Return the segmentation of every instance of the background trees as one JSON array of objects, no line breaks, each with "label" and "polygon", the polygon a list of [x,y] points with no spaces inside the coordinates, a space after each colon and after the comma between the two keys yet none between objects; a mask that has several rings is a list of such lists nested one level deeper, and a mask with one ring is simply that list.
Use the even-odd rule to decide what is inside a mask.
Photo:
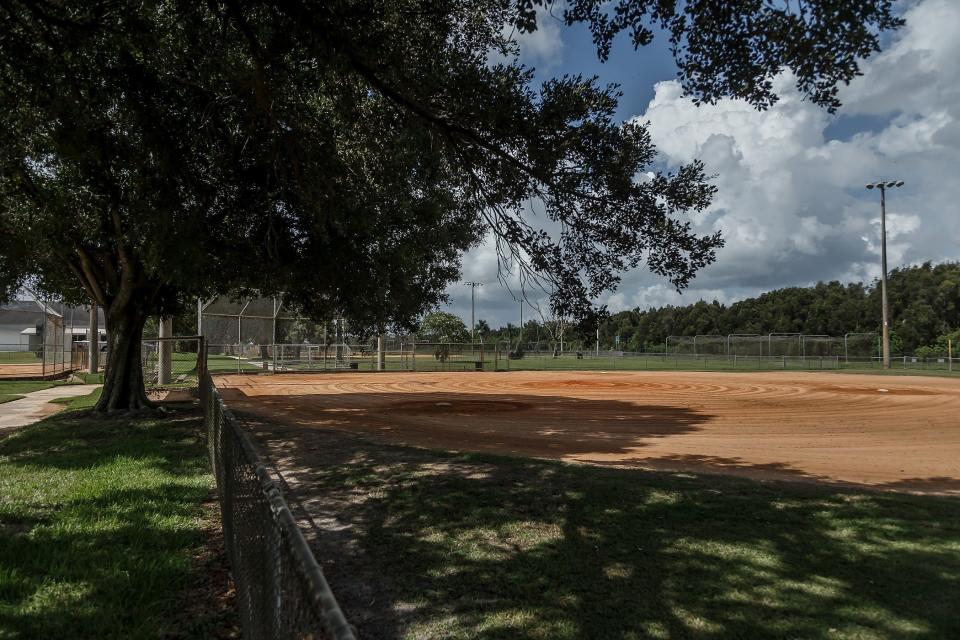
[{"label": "background trees", "polygon": [[456,343],[470,342],[470,333],[464,322],[458,317],[452,314],[444,312],[432,312],[423,319],[417,332],[418,340],[429,342]]},{"label": "background trees", "polygon": [[[641,311],[637,309],[615,313],[599,325],[602,348],[614,348],[615,336],[619,336],[621,350],[663,352],[665,339],[669,336],[745,333],[749,334],[796,333],[842,336],[849,332],[880,332],[880,292],[878,284],[822,282],[810,287],[792,287],[773,291],[728,305],[701,301],[685,306],[668,306]],[[949,263],[929,264],[894,269],[890,274],[888,284],[891,304],[894,351],[922,355],[946,355],[948,337],[960,328],[960,263]],[[568,340],[588,345],[595,341],[594,329],[570,327]],[[501,329],[494,333],[498,340],[516,340],[517,333]],[[536,330],[526,329],[524,341],[535,341]],[[954,335],[954,345],[960,339]]]}]

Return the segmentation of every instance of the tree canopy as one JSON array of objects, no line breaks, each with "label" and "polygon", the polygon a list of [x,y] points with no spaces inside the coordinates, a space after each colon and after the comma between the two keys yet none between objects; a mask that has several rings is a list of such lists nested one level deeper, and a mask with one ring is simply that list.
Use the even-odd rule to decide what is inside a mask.
[{"label": "tree canopy", "polygon": [[[443,298],[445,286],[459,276],[460,254],[490,233],[505,261],[549,290],[556,313],[581,318],[591,313],[590,299],[616,286],[623,271],[643,263],[682,289],[714,256],[723,239],[695,234],[685,214],[707,207],[715,190],[696,161],[671,173],[653,170],[656,154],[645,125],[615,122],[618,89],[593,78],[566,75],[535,85],[532,71],[517,62],[493,63],[492,53],[511,59],[517,48],[503,27],[512,22],[534,30],[536,0],[333,0],[213,0],[202,4],[169,0],[11,0],[0,4],[0,129],[0,295],[8,295],[25,282],[73,301],[91,300],[105,308],[111,355],[100,411],[146,407],[137,344],[147,316],[174,313],[195,296],[255,290],[264,295],[280,293],[314,318],[337,312],[367,326],[406,325]],[[857,73],[857,59],[877,48],[877,31],[898,26],[889,0],[812,1],[775,9],[754,0],[720,3],[706,1],[578,0],[565,12],[567,23],[588,23],[603,58],[617,32],[628,30],[636,46],[649,42],[654,26],[669,31],[685,89],[704,100],[732,94],[763,108],[775,99],[769,80],[788,67],[805,96],[832,109],[837,85]],[[550,222],[545,229],[524,213],[532,199]]]},{"label": "tree canopy", "polygon": [[470,341],[470,333],[464,322],[458,317],[450,313],[437,311],[427,314],[420,324],[417,334],[419,340],[429,342],[452,343],[462,343]]}]

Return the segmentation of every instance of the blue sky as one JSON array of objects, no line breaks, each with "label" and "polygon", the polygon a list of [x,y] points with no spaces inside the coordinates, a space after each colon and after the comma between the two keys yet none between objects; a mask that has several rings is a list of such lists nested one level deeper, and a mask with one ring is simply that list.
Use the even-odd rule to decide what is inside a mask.
[{"label": "blue sky", "polygon": [[[781,102],[763,113],[732,99],[699,108],[681,94],[666,37],[660,36],[649,46],[635,52],[625,36],[617,40],[607,64],[599,62],[586,28],[567,28],[548,15],[537,33],[519,37],[521,61],[537,69],[539,79],[564,74],[598,75],[602,81],[618,83],[623,93],[617,116],[651,123],[651,135],[660,152],[657,169],[668,169],[700,158],[720,191],[709,211],[692,217],[695,228],[705,233],[721,230],[727,242],[715,263],[703,271],[681,295],[662,279],[640,269],[626,274],[620,289],[598,300],[612,310],[689,303],[702,299],[729,302],[780,287],[812,284],[819,280],[869,281],[879,275],[879,205],[876,192],[867,192],[862,185],[880,178],[905,179],[905,187],[890,194],[888,201],[888,249],[891,266],[960,258],[960,189],[954,170],[960,160],[960,40],[953,32],[960,23],[960,3],[956,0],[905,0],[897,4],[908,24],[888,39],[882,52],[861,64],[864,75],[842,90],[843,108],[834,116],[800,99],[787,75],[777,79]],[[488,283],[477,294],[477,316],[495,325],[517,320],[518,308],[511,292],[497,283],[496,259],[491,247],[483,246],[464,256],[464,279]],[[449,310],[469,320],[469,287],[451,285]]]}]

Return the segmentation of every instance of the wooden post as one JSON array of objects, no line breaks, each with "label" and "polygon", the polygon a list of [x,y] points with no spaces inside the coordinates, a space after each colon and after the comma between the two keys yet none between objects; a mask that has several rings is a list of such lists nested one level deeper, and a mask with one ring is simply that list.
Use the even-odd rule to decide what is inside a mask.
[{"label": "wooden post", "polygon": [[385,371],[385,333],[380,333],[377,337],[376,367],[376,371]]},{"label": "wooden post", "polygon": [[99,345],[98,306],[94,303],[90,305],[90,314],[88,328],[88,344],[89,352],[88,354],[89,374],[97,374],[99,369]]},{"label": "wooden post", "polygon": [[948,371],[952,373],[952,338],[948,338]]},{"label": "wooden post", "polygon": [[158,384],[163,385],[170,384],[172,379],[172,363],[173,341],[169,340],[163,340],[163,338],[171,338],[173,333],[172,316],[159,317],[158,337],[162,339],[157,341],[157,350],[158,360],[157,364]]}]

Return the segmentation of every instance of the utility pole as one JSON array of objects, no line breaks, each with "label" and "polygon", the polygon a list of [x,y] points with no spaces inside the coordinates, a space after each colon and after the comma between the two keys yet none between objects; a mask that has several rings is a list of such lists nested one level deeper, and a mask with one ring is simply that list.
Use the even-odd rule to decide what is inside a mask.
[{"label": "utility pole", "polygon": [[523,331],[523,299],[521,296],[520,303],[520,324],[518,334],[518,352],[521,348]]},{"label": "utility pole", "polygon": [[471,344],[475,343],[475,289],[479,286],[483,286],[484,283],[471,281],[464,284],[471,287]]},{"label": "utility pole", "polygon": [[901,187],[905,183],[901,180],[895,181],[880,181],[866,185],[867,189],[879,188],[881,196],[881,261],[882,265],[881,286],[882,310],[882,365],[885,370],[890,368],[889,316],[887,285],[887,263],[886,240],[885,209],[885,192],[887,188]]}]

